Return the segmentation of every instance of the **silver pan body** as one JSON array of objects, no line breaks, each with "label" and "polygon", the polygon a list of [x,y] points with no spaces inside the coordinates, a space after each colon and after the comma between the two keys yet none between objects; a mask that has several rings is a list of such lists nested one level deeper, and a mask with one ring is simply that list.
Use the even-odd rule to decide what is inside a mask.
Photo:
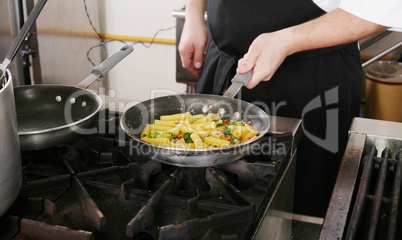
[{"label": "silver pan body", "polygon": [[47,148],[71,141],[83,134],[91,134],[96,132],[96,129],[90,129],[102,104],[100,97],[94,93],[88,90],[70,86],[54,85],[34,85],[32,86],[19,86],[14,88],[14,94],[16,107],[18,127],[18,132],[21,146],[21,150],[34,150]]},{"label": "silver pan body", "polygon": [[[135,105],[127,110],[123,115],[120,121],[120,124],[125,133],[131,137],[130,142],[130,153],[138,157],[142,157],[146,159],[151,159],[171,165],[186,167],[205,167],[219,165],[229,163],[237,160],[252,152],[254,145],[258,144],[267,132],[270,124],[268,115],[260,108],[254,105],[241,100],[214,95],[200,94],[192,94],[188,95],[175,95],[162,97],[149,100]],[[180,149],[155,145],[142,141],[140,137],[142,131],[148,123],[153,123],[155,119],[160,119],[160,116],[188,112],[194,115],[204,113],[205,107],[211,106],[209,112],[214,113],[218,113],[219,109],[224,109],[225,113],[221,118],[230,119],[236,111],[240,113],[240,119],[251,125],[259,131],[259,135],[254,139],[245,143],[222,148],[208,149]]]}]

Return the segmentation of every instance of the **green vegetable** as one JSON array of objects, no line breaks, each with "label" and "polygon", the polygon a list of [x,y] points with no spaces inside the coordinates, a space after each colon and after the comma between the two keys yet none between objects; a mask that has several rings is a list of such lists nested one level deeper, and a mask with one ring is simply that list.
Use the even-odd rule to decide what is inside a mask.
[{"label": "green vegetable", "polygon": [[234,134],[233,133],[233,130],[230,128],[226,127],[223,133],[224,133],[225,136],[230,135]]},{"label": "green vegetable", "polygon": [[224,126],[224,124],[223,120],[220,120],[216,121],[216,127]]},{"label": "green vegetable", "polygon": [[155,138],[156,137],[155,134],[150,134],[149,133],[148,138]]},{"label": "green vegetable", "polygon": [[164,134],[161,130],[157,130],[156,132],[155,130],[155,135],[157,136],[163,134]]},{"label": "green vegetable", "polygon": [[[162,130],[158,130],[154,133],[156,134],[152,137],[149,138],[166,138],[171,139],[172,137],[172,135],[171,134],[167,134],[161,131]],[[151,133],[150,135],[152,135]]]},{"label": "green vegetable", "polygon": [[193,143],[193,140],[191,138],[191,133],[190,132],[186,132],[183,134],[183,138],[186,143]]},{"label": "green vegetable", "polygon": [[234,144],[238,143],[239,139],[235,137],[233,137],[230,141],[230,145],[234,145]]},{"label": "green vegetable", "polygon": [[240,126],[244,126],[244,123],[241,122],[231,121],[228,125]]}]

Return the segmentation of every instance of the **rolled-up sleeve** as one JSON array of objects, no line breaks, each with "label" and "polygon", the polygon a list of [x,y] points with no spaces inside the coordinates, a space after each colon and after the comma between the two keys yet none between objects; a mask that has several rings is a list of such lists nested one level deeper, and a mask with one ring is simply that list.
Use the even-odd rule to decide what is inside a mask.
[{"label": "rolled-up sleeve", "polygon": [[338,7],[358,17],[371,22],[391,28],[390,30],[397,31],[402,31],[402,0],[385,0],[381,1],[377,0],[342,0]]}]

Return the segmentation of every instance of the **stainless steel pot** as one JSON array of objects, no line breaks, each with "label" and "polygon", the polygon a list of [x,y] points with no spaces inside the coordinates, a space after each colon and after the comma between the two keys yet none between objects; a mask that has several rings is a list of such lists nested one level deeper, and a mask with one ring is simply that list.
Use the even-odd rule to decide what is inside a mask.
[{"label": "stainless steel pot", "polygon": [[18,132],[16,113],[13,89],[12,78],[11,74],[7,68],[10,62],[11,62],[21,46],[23,40],[27,35],[29,30],[32,26],[47,1],[48,0],[39,0],[35,5],[17,36],[14,40],[4,60],[0,66],[0,216],[2,216],[13,203],[17,196],[20,190],[22,180],[21,165],[20,144]]},{"label": "stainless steel pot", "polygon": [[13,90],[12,77],[10,72],[6,69],[4,76],[4,85],[2,89],[0,89],[0,215],[1,217],[13,203],[19,193],[21,185],[22,179],[20,145],[17,127],[16,113],[13,94]]}]

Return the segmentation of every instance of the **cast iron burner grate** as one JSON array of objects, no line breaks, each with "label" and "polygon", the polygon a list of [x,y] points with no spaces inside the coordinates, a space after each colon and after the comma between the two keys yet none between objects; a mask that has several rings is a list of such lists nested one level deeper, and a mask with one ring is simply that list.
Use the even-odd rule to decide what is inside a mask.
[{"label": "cast iron burner grate", "polygon": [[402,175],[402,148],[393,160],[389,148],[384,149],[381,157],[377,157],[377,150],[374,145],[362,161],[360,172],[361,176],[352,214],[348,226],[345,239],[385,239],[389,240],[402,238],[402,213],[400,205],[400,198]]},{"label": "cast iron burner grate", "polygon": [[96,135],[84,136],[74,142],[48,149],[22,153],[23,171],[23,185],[18,199],[8,212],[0,220],[0,238],[15,239],[175,239],[249,239],[264,211],[282,174],[289,162],[292,139],[292,134],[277,134],[267,135],[263,141],[286,146],[280,151],[271,151],[267,154],[257,154],[229,164],[216,167],[202,168],[184,168],[171,166],[154,161],[137,161],[130,156],[127,140],[120,140],[122,135],[118,122],[120,115],[106,110],[100,113],[101,118],[97,122],[99,131]]}]

